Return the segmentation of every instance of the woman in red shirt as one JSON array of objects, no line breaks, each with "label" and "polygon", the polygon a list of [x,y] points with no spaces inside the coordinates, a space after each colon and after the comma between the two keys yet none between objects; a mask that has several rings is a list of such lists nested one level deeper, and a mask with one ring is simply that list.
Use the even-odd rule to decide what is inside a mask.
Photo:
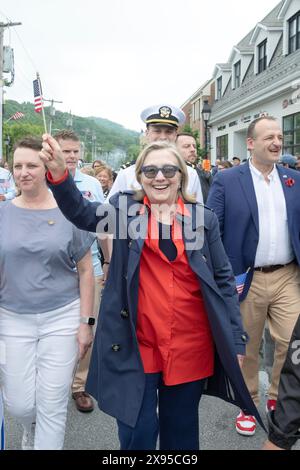
[{"label": "woman in red shirt", "polygon": [[194,198],[186,193],[187,177],[186,165],[172,144],[156,141],[143,150],[136,163],[136,176],[141,186],[141,191],[129,191],[114,195],[106,206],[98,207],[83,200],[66,172],[60,149],[50,136],[45,135],[42,157],[49,170],[47,177],[58,204],[65,216],[81,229],[114,233],[113,253],[108,276],[101,303],[100,321],[97,329],[87,385],[88,391],[97,399],[100,409],[118,419],[119,436],[122,450],[156,449],[158,434],[162,450],[199,449],[198,406],[202,393],[212,394],[237,405],[261,421],[243,380],[240,369],[248,337],[242,327],[234,277],[220,238],[217,218],[210,210],[195,202]]}]

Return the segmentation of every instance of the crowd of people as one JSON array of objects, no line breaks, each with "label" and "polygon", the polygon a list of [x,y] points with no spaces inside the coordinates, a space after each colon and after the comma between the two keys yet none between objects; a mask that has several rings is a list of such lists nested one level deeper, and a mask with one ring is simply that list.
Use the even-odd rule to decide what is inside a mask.
[{"label": "crowd of people", "polygon": [[99,159],[88,165],[80,165],[80,140],[73,131],[65,130],[39,139],[28,136],[15,144],[12,169],[0,169],[0,441],[4,447],[3,407],[23,425],[22,449],[63,449],[68,399],[70,393],[79,412],[93,412],[95,398],[100,409],[117,420],[120,449],[125,450],[156,450],[158,441],[160,450],[199,450],[199,429],[198,408],[203,394],[213,395],[237,406],[239,410],[234,425],[237,432],[245,436],[254,435],[258,423],[266,429],[257,408],[259,404],[258,376],[260,344],[267,323],[275,346],[274,361],[266,404],[269,432],[263,449],[290,449],[296,442],[300,425],[300,384],[299,363],[295,359],[295,343],[299,344],[300,282],[300,210],[298,196],[300,185],[299,158],[282,154],[283,136],[278,120],[269,116],[256,119],[248,128],[247,147],[251,155],[246,161],[236,156],[229,161],[217,161],[212,171],[205,171],[198,162],[196,138],[191,134],[177,131],[186,119],[182,110],[167,104],[146,108],[140,116],[146,125],[146,144],[135,161],[115,172]]}]

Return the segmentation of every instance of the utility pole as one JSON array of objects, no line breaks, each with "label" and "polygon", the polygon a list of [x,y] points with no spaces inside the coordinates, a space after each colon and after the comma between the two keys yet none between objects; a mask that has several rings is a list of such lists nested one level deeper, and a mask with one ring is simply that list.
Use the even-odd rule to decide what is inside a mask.
[{"label": "utility pole", "polygon": [[50,100],[46,99],[42,100],[45,101],[46,101],[51,103],[50,112],[50,122],[49,133],[51,136],[52,128],[52,122],[54,115],[55,117],[55,112],[54,103],[62,103],[62,101],[57,101],[53,99]]},{"label": "utility pole", "polygon": [[3,109],[3,88],[4,84],[3,77],[3,59],[4,61],[3,52],[3,46],[4,30],[9,27],[21,25],[23,23],[17,22],[19,23],[8,22],[10,23],[4,23],[0,22],[0,160],[2,160],[2,137],[3,131],[2,133]]}]

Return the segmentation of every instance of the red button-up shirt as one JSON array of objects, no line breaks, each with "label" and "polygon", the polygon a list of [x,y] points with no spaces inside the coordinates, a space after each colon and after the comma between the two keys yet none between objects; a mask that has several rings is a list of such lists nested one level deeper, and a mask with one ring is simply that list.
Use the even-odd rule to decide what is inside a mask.
[{"label": "red button-up shirt", "polygon": [[[177,258],[171,263],[159,248],[158,224],[149,212],[148,233],[141,256],[137,327],[137,337],[145,373],[162,372],[165,385],[174,385],[198,380],[212,375],[214,366],[214,345],[198,278],[190,267],[185,253],[180,224],[174,219],[172,230],[172,238],[177,250]],[[187,210],[180,199],[176,211],[185,215]],[[149,201],[145,198],[144,203],[150,207]]]}]

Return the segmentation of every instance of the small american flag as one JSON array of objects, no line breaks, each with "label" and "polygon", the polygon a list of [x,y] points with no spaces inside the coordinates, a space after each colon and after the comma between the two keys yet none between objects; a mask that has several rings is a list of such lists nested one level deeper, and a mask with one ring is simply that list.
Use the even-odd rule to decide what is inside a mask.
[{"label": "small american flag", "polygon": [[39,113],[40,112],[42,111],[43,107],[43,100],[42,93],[41,84],[39,79],[35,79],[33,82],[34,98],[35,112]]},{"label": "small american flag", "polygon": [[236,285],[236,289],[239,295],[241,295],[242,294],[244,289],[247,276],[250,270],[250,267],[245,273],[235,276]]},{"label": "small american flag", "polygon": [[24,114],[21,112],[17,112],[13,115],[12,115],[10,119],[16,120],[20,119],[24,117]]}]

